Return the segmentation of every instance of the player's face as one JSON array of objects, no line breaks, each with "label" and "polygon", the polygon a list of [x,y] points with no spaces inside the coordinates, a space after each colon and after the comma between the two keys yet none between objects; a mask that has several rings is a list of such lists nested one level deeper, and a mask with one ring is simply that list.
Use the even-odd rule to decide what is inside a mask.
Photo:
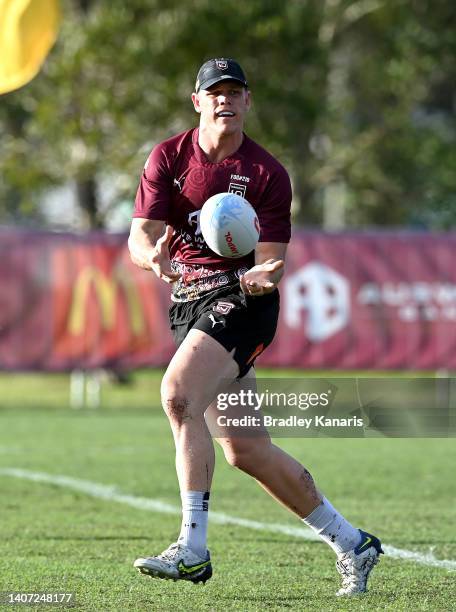
[{"label": "player's face", "polygon": [[202,90],[197,94],[193,93],[192,98],[194,105],[196,111],[201,114],[201,123],[206,128],[212,129],[221,135],[227,135],[242,131],[245,117],[250,107],[250,92],[240,84],[234,81],[218,83],[206,90]]}]

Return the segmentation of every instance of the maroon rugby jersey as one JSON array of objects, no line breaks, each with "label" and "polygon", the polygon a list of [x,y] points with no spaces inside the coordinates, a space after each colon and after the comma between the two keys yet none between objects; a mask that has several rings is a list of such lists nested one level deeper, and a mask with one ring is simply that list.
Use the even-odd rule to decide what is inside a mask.
[{"label": "maroon rugby jersey", "polygon": [[260,241],[288,243],[290,239],[291,186],[287,171],[273,156],[245,135],[240,148],[231,156],[218,163],[211,163],[198,143],[198,127],[173,137],[157,145],[152,151],[146,163],[137,192],[133,217],[164,221],[173,227],[174,233],[170,243],[170,255],[173,269],[183,274],[181,280],[173,285],[173,301],[184,301],[198,298],[206,292],[234,282],[254,264],[254,253],[238,259],[223,258],[209,249],[202,236],[199,223],[200,210],[207,199],[217,193],[230,192],[243,196],[255,209],[260,223]]}]

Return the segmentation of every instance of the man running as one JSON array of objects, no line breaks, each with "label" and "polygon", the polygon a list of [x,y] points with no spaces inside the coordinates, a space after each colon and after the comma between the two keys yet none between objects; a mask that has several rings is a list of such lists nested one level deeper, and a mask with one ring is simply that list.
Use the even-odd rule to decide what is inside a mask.
[{"label": "man running", "polygon": [[[206,420],[214,412],[217,393],[252,388],[254,360],[271,342],[275,333],[279,310],[278,284],[283,274],[286,251],[290,236],[291,187],[287,172],[277,160],[243,132],[244,121],[251,104],[251,95],[244,72],[235,60],[222,58],[207,61],[199,70],[192,99],[195,110],[200,116],[199,128],[188,130],[157,145],[147,160],[138,189],[129,240],[132,261],[172,285],[171,328],[178,348],[167,369],[161,385],[162,404],[170,423],[176,447],[176,467],[182,502],[182,525],[178,540],[160,555],[136,559],[134,566],[141,572],[154,577],[205,582],[213,573],[206,541],[210,491],[214,465],[214,446]],[[367,579],[382,550],[377,538],[352,526],[318,491],[310,474],[301,464],[272,443],[266,432],[260,436],[233,436],[228,429],[218,437],[228,462],[254,477],[266,491],[311,527],[337,554],[336,566],[342,577],[342,586],[337,595],[352,595],[366,591]],[[232,192],[244,196],[256,210],[261,228],[260,238],[254,253],[239,259],[224,259],[210,250],[205,243],[199,225],[200,209],[209,197],[222,192]]]}]

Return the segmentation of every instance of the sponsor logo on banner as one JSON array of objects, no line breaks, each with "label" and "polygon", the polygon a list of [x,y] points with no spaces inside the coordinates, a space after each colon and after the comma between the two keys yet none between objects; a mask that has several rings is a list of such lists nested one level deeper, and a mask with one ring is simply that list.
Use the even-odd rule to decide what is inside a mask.
[{"label": "sponsor logo on banner", "polygon": [[[350,298],[350,284],[348,279],[332,268],[318,261],[313,261],[286,278],[284,282],[286,299],[284,314],[285,321],[288,326],[295,329],[304,327],[306,337],[313,342],[322,342],[346,327],[350,320],[351,309]],[[456,321],[456,284],[450,283],[417,281],[413,282],[399,281],[365,282],[356,292],[354,298],[356,305],[361,307],[384,308],[393,309],[393,317],[405,323],[424,321],[432,322],[436,321],[447,322]]]},{"label": "sponsor logo on banner", "polygon": [[288,326],[295,329],[304,327],[306,336],[310,340],[314,342],[321,342],[340,331],[348,324],[350,316],[350,293],[348,280],[336,271],[320,262],[314,260],[284,280],[286,301],[285,306],[285,321]]},{"label": "sponsor logo on banner", "polygon": [[123,289],[128,310],[131,329],[136,336],[145,331],[145,323],[141,304],[137,288],[133,283],[127,281],[125,274],[119,274],[117,278],[107,275],[95,267],[84,267],[79,273],[75,282],[68,317],[68,330],[71,335],[82,335],[86,327],[86,321],[88,317],[93,317],[93,312],[89,313],[88,300],[92,290],[98,303],[100,318],[100,325],[103,330],[113,330],[115,326],[115,317],[118,304],[118,291]]},{"label": "sponsor logo on banner", "polygon": [[125,245],[89,244],[78,243],[55,247],[52,252],[50,273],[54,283],[51,299],[52,353],[44,357],[44,363],[47,358],[52,368],[101,367],[123,363],[127,367],[137,363],[142,363],[146,354],[160,346],[165,346],[168,341],[163,335],[163,326],[168,319],[161,309],[161,299],[150,283],[150,275],[136,268],[127,260]]},{"label": "sponsor logo on banner", "polygon": [[440,282],[424,282],[420,281],[412,282],[398,282],[386,281],[381,283],[377,282],[371,282],[363,284],[357,293],[357,302],[363,306],[370,306],[375,307],[382,306],[396,309],[397,316],[401,321],[411,323],[418,321],[456,321],[456,284]]}]

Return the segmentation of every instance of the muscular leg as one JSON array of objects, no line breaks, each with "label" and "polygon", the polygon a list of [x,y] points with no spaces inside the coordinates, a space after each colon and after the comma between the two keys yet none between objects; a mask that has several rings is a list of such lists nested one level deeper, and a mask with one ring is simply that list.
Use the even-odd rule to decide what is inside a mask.
[{"label": "muscular leg", "polygon": [[[254,427],[235,432],[231,431],[229,427],[214,427],[214,419],[221,413],[217,408],[217,403],[213,401],[207,413],[206,417],[224,450],[225,456],[230,464],[253,476],[265,490],[287,508],[299,516],[310,527],[338,554],[342,554],[358,545],[361,539],[360,531],[352,526],[317,490],[311,475],[300,463],[272,443],[267,431]],[[251,379],[232,382],[226,392],[237,393],[244,387],[254,390]],[[230,417],[242,417],[249,408],[239,409],[237,415],[230,408]]]},{"label": "muscular leg", "polygon": [[[215,427],[216,419],[221,413],[215,400],[209,407],[206,414],[206,418],[224,451],[226,459],[229,463],[254,477],[265,490],[282,504],[301,518],[308,516],[319,504],[322,498],[316,488],[311,475],[299,462],[271,442],[271,438],[266,430],[259,431],[257,427],[251,427],[252,437],[244,427],[240,435],[233,434],[228,428]],[[239,381],[234,382],[222,391],[228,393],[237,393],[242,389],[247,390],[252,388],[254,373],[251,369],[249,374]],[[242,416],[247,412],[239,410],[237,416],[234,410],[230,408],[230,417]]]},{"label": "muscular leg", "polygon": [[176,446],[176,468],[181,491],[209,491],[214,467],[214,452],[213,443],[204,418],[204,412],[213,399],[222,379],[234,379],[238,374],[238,366],[228,351],[215,340],[200,330],[191,330],[173,357],[164,376],[161,387],[162,404],[170,422]]},{"label": "muscular leg", "polygon": [[213,573],[207,543],[209,496],[214,466],[214,451],[213,442],[204,419],[204,413],[208,404],[212,402],[222,379],[234,380],[240,369],[229,352],[218,342],[200,330],[190,330],[171,361],[163,378],[161,389],[162,403],[170,422],[176,446],[176,466],[182,502],[182,523],[178,539],[161,554],[153,557],[139,558],[133,563],[141,573],[159,577],[206,582]]}]

